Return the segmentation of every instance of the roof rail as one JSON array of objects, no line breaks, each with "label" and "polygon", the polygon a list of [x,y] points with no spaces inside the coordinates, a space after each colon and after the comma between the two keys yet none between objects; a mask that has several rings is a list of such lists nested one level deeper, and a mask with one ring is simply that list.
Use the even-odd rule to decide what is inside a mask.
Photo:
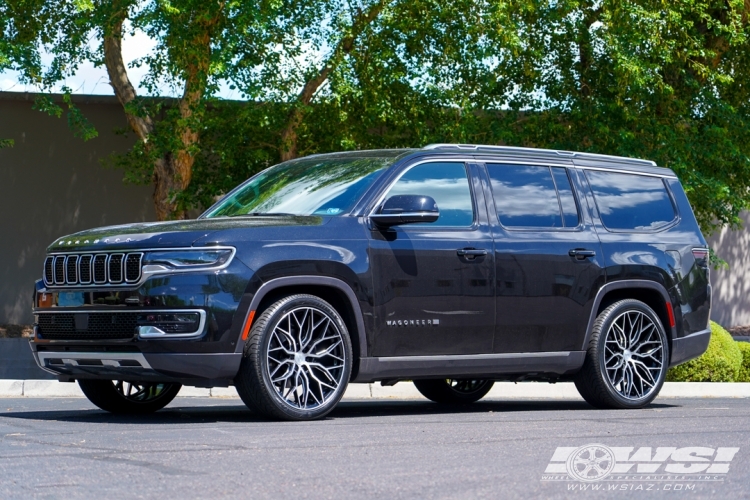
[{"label": "roof rail", "polygon": [[570,158],[578,156],[584,157],[607,158],[643,163],[653,166],[657,166],[655,162],[648,160],[626,157],[593,153],[533,148],[510,146],[484,145],[466,144],[434,143],[436,144],[430,144],[422,148],[424,150],[447,149],[472,150],[490,150],[512,152],[512,151],[535,152],[547,153]]}]

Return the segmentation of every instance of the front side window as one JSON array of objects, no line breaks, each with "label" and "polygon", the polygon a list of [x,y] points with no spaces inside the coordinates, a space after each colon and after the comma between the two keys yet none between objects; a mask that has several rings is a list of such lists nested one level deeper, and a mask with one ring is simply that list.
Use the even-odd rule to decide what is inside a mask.
[{"label": "front side window", "polygon": [[440,215],[436,222],[423,225],[432,227],[436,226],[467,227],[473,223],[474,215],[472,199],[465,164],[461,162],[427,162],[413,167],[403,174],[399,179],[390,189],[385,199],[395,195],[419,195],[432,197],[436,202]]},{"label": "front side window", "polygon": [[552,228],[575,227],[579,225],[579,215],[573,191],[565,168],[557,167],[499,164],[487,164],[496,208],[501,224],[509,228]]},{"label": "front side window", "polygon": [[318,158],[312,157],[286,162],[275,166],[250,179],[238,190],[223,199],[206,214],[206,218],[270,214],[311,215],[335,216],[348,213],[370,185],[394,162],[396,158]]},{"label": "front side window", "polygon": [[645,231],[658,229],[667,225],[675,219],[675,211],[665,185],[661,178],[642,175],[588,170],[586,176],[591,187],[602,222],[607,229]]}]

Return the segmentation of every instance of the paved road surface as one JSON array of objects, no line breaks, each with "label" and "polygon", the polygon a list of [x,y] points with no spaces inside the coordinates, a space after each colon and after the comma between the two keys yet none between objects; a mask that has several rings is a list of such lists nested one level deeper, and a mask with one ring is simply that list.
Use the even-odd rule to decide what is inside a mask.
[{"label": "paved road surface", "polygon": [[[463,409],[447,409],[424,401],[343,402],[327,420],[309,423],[263,422],[234,399],[179,398],[166,409],[148,418],[117,417],[104,413],[82,399],[5,399],[0,399],[0,498],[157,498],[161,499],[218,498],[606,498],[741,498],[750,496],[750,399],[664,399],[641,411],[601,411],[577,401],[484,401]],[[584,482],[543,480],[544,474],[557,447],[577,447],[595,442],[612,448],[671,447],[740,447],[726,474],[704,476],[718,481],[687,480],[645,481],[628,480]],[[600,489],[578,491],[582,487]]]}]

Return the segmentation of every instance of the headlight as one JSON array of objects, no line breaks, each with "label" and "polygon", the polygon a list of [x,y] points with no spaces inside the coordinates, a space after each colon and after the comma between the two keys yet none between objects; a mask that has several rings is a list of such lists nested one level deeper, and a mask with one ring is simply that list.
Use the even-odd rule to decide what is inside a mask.
[{"label": "headlight", "polygon": [[195,250],[190,249],[186,250],[175,250],[155,251],[147,252],[143,258],[143,268],[144,272],[156,272],[170,270],[197,270],[221,267],[229,263],[234,254],[234,249],[225,249]]}]

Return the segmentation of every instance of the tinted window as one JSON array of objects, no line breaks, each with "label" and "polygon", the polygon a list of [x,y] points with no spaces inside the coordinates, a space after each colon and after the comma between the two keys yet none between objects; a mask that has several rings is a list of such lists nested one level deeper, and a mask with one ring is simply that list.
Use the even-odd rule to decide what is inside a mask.
[{"label": "tinted window", "polygon": [[630,174],[616,173],[588,170],[586,175],[592,188],[602,222],[608,229],[652,230],[666,225],[675,218],[675,212],[662,178]]},{"label": "tinted window", "polygon": [[416,166],[407,171],[391,188],[386,198],[396,195],[402,195],[406,194],[431,196],[436,201],[440,214],[437,221],[428,225],[432,227],[437,226],[470,226],[474,219],[473,206],[466,169],[464,163],[441,162],[439,163],[424,163]]},{"label": "tinted window", "polygon": [[572,187],[565,168],[559,167],[553,167],[551,168],[558,192],[565,227],[576,227],[579,222],[579,218],[578,211],[573,192]]},{"label": "tinted window", "polygon": [[[564,168],[549,169],[551,167],[495,164],[487,164],[497,211],[501,223],[507,227],[536,227],[540,228],[573,227],[578,226],[578,212],[570,183]],[[555,184],[556,180],[561,191],[561,197],[559,200]],[[551,171],[555,170],[555,182]]]}]

